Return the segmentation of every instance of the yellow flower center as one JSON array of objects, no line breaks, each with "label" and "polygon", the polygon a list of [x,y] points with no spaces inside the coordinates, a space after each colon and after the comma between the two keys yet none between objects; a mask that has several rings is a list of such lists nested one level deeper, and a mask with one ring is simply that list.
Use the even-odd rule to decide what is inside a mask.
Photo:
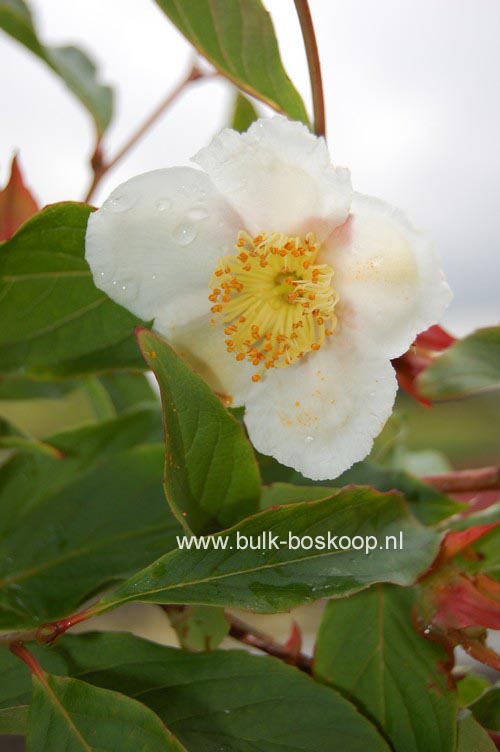
[{"label": "yellow flower center", "polygon": [[249,360],[258,370],[251,378],[258,382],[264,369],[288,366],[309,352],[319,349],[327,336],[332,334],[336,324],[335,307],[339,297],[331,285],[334,272],[328,264],[315,264],[318,248],[313,233],[304,238],[262,233],[253,238],[245,232],[239,232],[236,246],[236,254],[223,257],[214,272],[211,282],[212,324],[223,324],[227,349],[238,361]]}]

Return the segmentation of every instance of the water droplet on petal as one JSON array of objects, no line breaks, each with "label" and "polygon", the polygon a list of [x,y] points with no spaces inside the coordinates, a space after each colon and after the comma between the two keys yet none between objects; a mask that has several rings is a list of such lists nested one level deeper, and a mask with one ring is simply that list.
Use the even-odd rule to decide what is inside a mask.
[{"label": "water droplet on petal", "polygon": [[137,296],[138,292],[138,284],[136,280],[132,279],[126,279],[121,283],[122,290],[127,291],[127,299],[132,300]]},{"label": "water droplet on petal", "polygon": [[204,206],[197,206],[188,211],[187,216],[190,219],[194,221],[199,221],[205,219],[209,217],[209,213]]},{"label": "water droplet on petal", "polygon": [[377,256],[373,257],[372,262],[373,268],[378,269],[383,265],[383,258],[380,256]]},{"label": "water droplet on petal", "polygon": [[136,202],[136,197],[129,195],[123,194],[111,197],[104,203],[103,208],[110,211],[117,213],[126,211],[133,207]]},{"label": "water droplet on petal", "polygon": [[172,235],[175,241],[180,245],[186,246],[192,242],[196,238],[197,232],[196,228],[190,224],[179,224],[173,231]]},{"label": "water droplet on petal", "polygon": [[314,439],[314,437],[312,436],[306,436],[305,439],[305,443],[311,443]]},{"label": "water droplet on petal", "polygon": [[171,208],[172,204],[171,200],[167,198],[160,198],[156,203],[156,207],[157,211],[162,212],[166,211]]}]

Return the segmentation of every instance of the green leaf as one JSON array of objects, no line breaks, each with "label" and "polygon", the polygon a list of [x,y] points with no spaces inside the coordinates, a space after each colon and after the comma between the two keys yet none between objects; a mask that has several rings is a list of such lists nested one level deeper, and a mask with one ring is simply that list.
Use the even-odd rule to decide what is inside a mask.
[{"label": "green leaf", "polygon": [[27,725],[28,709],[28,705],[21,705],[16,707],[10,708],[0,709],[0,735],[11,735],[24,734]]},{"label": "green leaf", "polygon": [[[422,527],[408,512],[402,497],[393,494],[381,495],[369,489],[346,489],[329,499],[270,509],[244,521],[230,530],[204,539],[206,547],[174,550],[126,582],[96,604],[93,613],[109,610],[125,602],[135,600],[163,603],[203,604],[246,608],[260,612],[275,612],[287,610],[298,604],[330,596],[341,597],[357,591],[375,582],[392,582],[407,586],[429,566],[436,553],[439,536],[433,530]],[[328,541],[329,532],[339,542],[341,536],[372,536],[373,549],[367,556],[364,550],[354,550],[346,538],[343,543],[347,550],[335,549]],[[278,547],[253,550],[242,547],[252,541],[254,546],[265,537],[267,543],[271,532]],[[394,542],[402,539],[404,550],[394,550]],[[318,548],[309,547],[316,542]]]},{"label": "green leaf", "polygon": [[146,374],[136,373],[128,372],[130,373],[113,373],[100,377],[100,381],[102,385],[108,393],[110,398],[117,413],[120,413],[133,407],[144,404],[159,404],[158,397],[151,385]]},{"label": "green leaf", "polygon": [[[389,748],[370,723],[333,689],[320,685],[300,671],[273,658],[254,656],[242,651],[219,651],[208,653],[189,653],[155,644],[124,633],[90,633],[78,636],[66,636],[49,650],[34,646],[33,651],[45,669],[55,673],[81,677],[93,685],[120,692],[140,701],[152,709],[190,752],[219,752],[223,749],[232,752],[298,752],[317,752],[321,750],[340,750],[347,752],[389,752]],[[26,666],[4,649],[0,650],[0,707],[16,707],[30,702],[30,682]]]},{"label": "green leaf", "polygon": [[500,683],[496,686],[492,687],[482,694],[470,707],[474,716],[482,726],[500,734]]},{"label": "green leaf", "polygon": [[60,455],[59,450],[48,443],[39,440],[22,432],[19,428],[8,421],[0,417],[0,448],[5,449],[18,449],[30,452],[40,452],[59,459]]},{"label": "green leaf", "polygon": [[398,491],[402,493],[408,501],[411,511],[420,522],[427,525],[433,525],[465,509],[466,505],[455,501],[446,495],[440,492],[408,473],[378,466],[369,460],[356,463],[353,467],[334,480],[320,481],[311,486],[312,481],[306,478],[296,471],[281,465],[271,457],[258,455],[259,465],[263,482],[267,484],[293,484],[297,486],[306,486],[318,488],[334,486],[338,488],[348,485],[369,486],[381,492]]},{"label": "green leaf", "polygon": [[300,502],[311,501],[328,498],[338,491],[336,488],[324,486],[300,486],[284,483],[275,483],[268,486],[262,487],[261,508],[266,509],[275,506]]},{"label": "green leaf", "polygon": [[83,51],[73,46],[52,47],[44,45],[38,37],[28,5],[22,0],[0,0],[0,27],[12,37],[26,47],[53,70],[87,109],[93,118],[98,134],[101,136],[109,124],[112,116],[113,104],[112,88],[98,83],[95,65]]},{"label": "green leaf", "polygon": [[144,705],[117,692],[94,687],[80,680],[42,673],[33,677],[33,695],[28,717],[27,742],[30,752],[58,752],[63,749],[67,752],[118,752],[136,752],[141,749],[147,752],[182,752],[184,748],[167,730],[157,715]]},{"label": "green leaf", "polygon": [[36,400],[41,399],[62,398],[77,387],[77,383],[69,381],[43,381],[26,378],[21,378],[14,376],[4,376],[0,375],[0,400],[26,400],[31,399]]},{"label": "green leaf", "polygon": [[496,746],[487,733],[468,711],[459,721],[458,726],[457,752],[497,752]]},{"label": "green leaf", "polygon": [[180,646],[184,649],[192,652],[205,651],[212,651],[216,649],[229,632],[229,625],[221,608],[208,606],[170,606],[167,611],[168,618],[177,635]]},{"label": "green leaf", "polygon": [[278,111],[286,114],[292,119],[308,123],[308,118],[302,99],[288,77],[283,67],[271,18],[259,0],[233,0],[229,3],[225,0],[156,0],[158,5],[193,46],[222,74],[247,93],[261,100]]},{"label": "green leaf", "polygon": [[162,489],[163,447],[159,444],[141,446],[142,441],[155,434],[158,418],[145,409],[92,427],[49,438],[47,443],[60,451],[62,459],[40,453],[19,453],[0,468],[0,629],[29,629],[44,621],[54,620],[75,609],[86,599],[112,584],[122,580],[175,546],[175,536],[181,529],[170,514]]},{"label": "green leaf", "polygon": [[405,496],[412,512],[422,524],[433,525],[466,509],[467,505],[456,501],[407,472],[382,468],[367,461],[356,464],[334,482],[340,485],[348,484],[369,485],[382,492],[397,490]]},{"label": "green leaf", "polygon": [[260,479],[252,448],[241,426],[227,411],[205,382],[191,370],[161,338],[142,328],[137,334],[138,343],[145,359],[157,378],[162,399],[166,446],[165,469],[165,493],[175,515],[194,533],[204,533],[227,527],[251,513],[257,511],[260,494]]},{"label": "green leaf", "polygon": [[144,365],[132,335],[138,319],[113,302],[95,287],[90,270],[84,256],[86,227],[90,208],[81,204],[63,203],[47,207],[26,223],[15,236],[0,246],[0,316],[2,323],[0,334],[0,361],[2,374],[50,378],[128,368],[143,369]]},{"label": "green leaf", "polygon": [[447,687],[446,667],[449,657],[445,650],[435,643],[428,641],[416,632],[411,621],[412,591],[389,586],[377,586],[347,599],[328,602],[319,631],[315,654],[314,672],[317,677],[345,693],[365,713],[377,723],[391,743],[395,752],[455,752],[455,720],[457,707],[456,694]]},{"label": "green leaf", "polygon": [[231,121],[231,127],[235,130],[241,133],[246,132],[250,126],[259,116],[254,106],[250,100],[239,92],[236,94]]},{"label": "green leaf", "polygon": [[[479,539],[473,545],[473,549],[478,555],[477,559],[468,563],[468,571],[472,570],[486,574],[495,579],[500,580],[500,525],[487,533]],[[484,522],[493,521],[485,518]]]},{"label": "green leaf", "polygon": [[490,688],[491,682],[484,676],[469,672],[462,678],[458,679],[457,683],[457,687],[459,703],[460,707],[467,707],[484,693],[486,689]]},{"label": "green leaf", "polygon": [[423,372],[419,378],[419,390],[426,397],[434,401],[460,398],[475,393],[500,387],[500,327],[491,327],[478,330],[454,344],[440,355],[432,365]]}]

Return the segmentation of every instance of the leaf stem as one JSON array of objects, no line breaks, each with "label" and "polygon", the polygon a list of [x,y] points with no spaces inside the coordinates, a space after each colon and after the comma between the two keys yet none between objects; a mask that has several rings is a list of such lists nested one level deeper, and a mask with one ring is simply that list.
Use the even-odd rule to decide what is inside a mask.
[{"label": "leaf stem", "polygon": [[326,131],[325,110],[321,68],[316,37],[308,0],[294,0],[295,5],[301,28],[307,59],[309,71],[313,103],[314,123],[314,131],[319,136],[326,137]]},{"label": "leaf stem", "polygon": [[229,634],[232,638],[249,646],[257,649],[267,654],[282,660],[297,667],[306,673],[311,674],[312,670],[312,658],[300,652],[297,655],[292,648],[277,642],[274,638],[249,625],[226,611],[225,615],[230,625]]},{"label": "leaf stem", "polygon": [[32,674],[36,675],[40,679],[45,683],[44,673],[42,667],[31,652],[27,650],[22,642],[18,641],[10,644],[10,651],[24,662],[29,668]]},{"label": "leaf stem", "polygon": [[93,177],[84,199],[85,204],[89,202],[93,196],[95,191],[105,174],[117,164],[138,142],[158,119],[174,102],[186,87],[191,83],[202,78],[209,78],[220,75],[216,72],[202,72],[195,61],[178,83],[157,106],[141,125],[129,137],[123,145],[111,159],[105,160],[103,154],[101,141],[98,139],[91,161],[93,172]]}]

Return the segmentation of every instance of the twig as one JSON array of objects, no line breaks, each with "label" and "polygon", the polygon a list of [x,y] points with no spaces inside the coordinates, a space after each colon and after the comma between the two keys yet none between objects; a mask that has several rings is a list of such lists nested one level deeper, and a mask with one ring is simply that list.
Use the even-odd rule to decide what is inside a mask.
[{"label": "twig", "polygon": [[300,24],[308,63],[312,95],[313,102],[314,122],[314,131],[319,136],[326,136],[325,108],[321,69],[318,50],[314,27],[308,2],[308,0],[294,0],[296,9]]},{"label": "twig", "polygon": [[301,670],[309,674],[312,672],[312,658],[302,653],[295,655],[291,649],[284,645],[275,641],[272,637],[249,625],[230,613],[226,612],[225,615],[230,625],[229,634],[232,638],[236,640],[286,662],[295,665]]},{"label": "twig", "polygon": [[492,466],[482,468],[452,471],[444,474],[429,476],[422,478],[424,482],[446,493],[472,492],[476,491],[500,489],[500,466]]},{"label": "twig", "polygon": [[169,108],[182,92],[190,83],[202,78],[210,78],[219,74],[215,72],[204,73],[194,62],[188,72],[182,78],[172,91],[164,98],[150,115],[130,137],[111,159],[105,160],[103,155],[101,141],[97,142],[91,161],[93,172],[93,177],[83,202],[89,203],[103,176],[119,162],[135,145],[165,111]]}]

